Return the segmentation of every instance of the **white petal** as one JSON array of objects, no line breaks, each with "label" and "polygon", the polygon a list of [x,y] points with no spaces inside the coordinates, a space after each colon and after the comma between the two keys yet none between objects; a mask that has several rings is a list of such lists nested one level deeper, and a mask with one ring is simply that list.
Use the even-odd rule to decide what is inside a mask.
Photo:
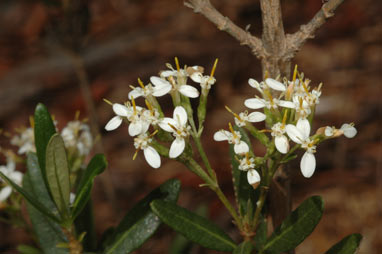
[{"label": "white petal", "polygon": [[161,159],[158,153],[153,147],[149,146],[145,149],[144,150],[144,156],[149,165],[154,168],[159,168],[161,165]]},{"label": "white petal", "polygon": [[105,130],[109,131],[114,130],[120,126],[122,122],[122,118],[120,116],[116,116],[114,117],[106,124],[105,129]]},{"label": "white petal", "polygon": [[301,144],[304,139],[303,135],[297,127],[291,124],[289,124],[285,126],[286,130],[286,131],[290,139],[291,139],[296,143]]},{"label": "white petal", "polygon": [[307,152],[305,152],[301,160],[300,166],[301,170],[302,173],[304,177],[309,178],[312,176],[315,170],[316,164],[315,156],[311,153]]},{"label": "white petal", "polygon": [[115,103],[113,105],[113,111],[114,111],[116,115],[126,117],[128,116],[128,111],[127,107],[121,104]]},{"label": "white petal", "polygon": [[146,121],[141,121],[141,132],[139,133],[146,133],[148,130],[150,126],[150,123]]},{"label": "white petal", "polygon": [[266,84],[271,88],[278,91],[286,91],[285,85],[278,81],[271,78],[267,78],[265,81]]},{"label": "white petal", "polygon": [[189,97],[190,98],[197,98],[199,96],[199,92],[196,88],[189,85],[183,85],[179,87],[179,92],[185,96]]},{"label": "white petal", "polygon": [[185,146],[185,140],[183,139],[177,138],[172,142],[169,153],[169,157],[171,158],[175,158],[179,156],[184,150]]},{"label": "white petal", "polygon": [[164,95],[165,95],[171,91],[172,87],[170,84],[165,84],[161,85],[155,86],[153,87],[153,91],[152,95],[156,97],[160,97]]},{"label": "white petal", "polygon": [[249,108],[253,109],[257,109],[264,108],[265,106],[265,104],[263,100],[258,98],[253,98],[245,100],[244,105]]},{"label": "white petal", "polygon": [[10,195],[12,192],[12,188],[9,186],[5,186],[5,187],[1,189],[0,194],[0,202],[2,202],[6,200]]},{"label": "white petal", "polygon": [[203,77],[202,73],[198,72],[194,72],[190,77],[193,81],[197,83],[201,83],[203,79]]},{"label": "white petal", "polygon": [[353,138],[357,133],[357,131],[355,127],[349,124],[343,124],[340,129],[344,132],[345,137],[349,138]]},{"label": "white petal", "polygon": [[247,179],[249,184],[252,185],[257,183],[260,182],[261,178],[258,172],[254,169],[247,171]]},{"label": "white petal", "polygon": [[248,121],[251,122],[260,122],[265,120],[266,119],[266,115],[260,112],[253,112],[248,115]]},{"label": "white petal", "polygon": [[14,171],[10,174],[9,178],[14,182],[19,185],[23,184],[22,183],[23,175],[24,174],[18,171]]},{"label": "white petal", "polygon": [[237,154],[243,154],[248,152],[249,151],[249,147],[248,147],[247,143],[243,142],[245,141],[240,141],[239,143],[234,145],[234,152]]},{"label": "white petal", "polygon": [[221,131],[216,132],[213,137],[215,141],[223,141],[228,140],[228,138],[232,135],[229,131],[223,130],[219,130]]},{"label": "white petal", "polygon": [[250,78],[248,81],[249,85],[254,88],[260,90],[258,91],[262,91],[260,89],[260,84],[254,79]]},{"label": "white petal", "polygon": [[163,77],[166,77],[173,76],[177,75],[177,71],[171,70],[166,70],[168,71],[163,71],[159,74]]},{"label": "white petal", "polygon": [[308,120],[306,119],[299,119],[297,122],[296,126],[300,131],[303,136],[303,138],[304,140],[308,138],[310,134],[310,124]]},{"label": "white petal", "polygon": [[278,103],[279,106],[288,108],[292,108],[292,109],[296,108],[295,104],[291,101],[279,100]]},{"label": "white petal", "polygon": [[162,78],[156,76],[152,76],[151,78],[150,76],[150,82],[155,86],[171,85],[168,81]]},{"label": "white petal", "polygon": [[144,94],[141,87],[138,87],[129,92],[128,97],[129,99],[133,98],[135,99],[144,95]]},{"label": "white petal", "polygon": [[131,122],[128,129],[129,135],[133,137],[142,133],[142,125],[140,121],[135,121],[137,122]]},{"label": "white petal", "polygon": [[280,153],[285,154],[288,152],[289,148],[289,143],[287,137],[283,135],[279,136],[276,136],[275,139],[275,145],[277,149]]},{"label": "white petal", "polygon": [[168,132],[172,132],[175,130],[171,128],[169,124],[174,125],[172,126],[176,126],[176,124],[177,124],[175,120],[171,118],[166,118],[168,117],[164,118],[159,122],[160,129],[161,128],[166,131]]},{"label": "white petal", "polygon": [[181,106],[177,106],[174,110],[173,115],[173,119],[178,122],[178,119],[181,126],[185,126],[187,122],[187,113],[185,109]]},{"label": "white petal", "polygon": [[334,133],[334,129],[331,127],[327,126],[325,129],[325,136],[329,137],[333,136]]}]

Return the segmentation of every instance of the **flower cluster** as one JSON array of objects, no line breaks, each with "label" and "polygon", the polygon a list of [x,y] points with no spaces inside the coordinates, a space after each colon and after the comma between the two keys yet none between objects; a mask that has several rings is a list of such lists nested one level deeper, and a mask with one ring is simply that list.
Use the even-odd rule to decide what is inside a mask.
[{"label": "flower cluster", "polygon": [[[129,99],[123,104],[113,103],[107,102],[112,105],[115,116],[106,124],[105,129],[108,131],[116,130],[124,121],[129,124],[128,131],[129,135],[134,138],[134,145],[137,151],[143,150],[145,159],[150,166],[154,168],[159,168],[161,164],[161,159],[157,150],[153,148],[154,135],[160,130],[169,133],[173,139],[170,147],[168,156],[171,158],[178,158],[185,150],[188,138],[191,134],[191,127],[189,122],[193,122],[191,108],[186,102],[191,98],[196,98],[200,96],[199,90],[193,86],[188,84],[189,78],[196,83],[200,84],[203,97],[207,96],[208,92],[216,81],[213,75],[216,66],[216,62],[210,75],[203,75],[204,67],[196,66],[180,68],[177,58],[175,58],[176,68],[173,68],[171,64],[167,64],[168,70],[160,71],[158,76],[154,76],[150,77],[150,83],[146,85],[138,78],[139,87],[131,86],[132,90],[128,95]],[[173,112],[173,118],[165,117],[159,104],[156,98],[167,95],[171,95],[175,108]],[[145,101],[146,107],[137,106],[135,101],[138,97],[143,97]],[[150,135],[150,125],[154,130]]]},{"label": "flower cluster", "polygon": [[[271,133],[270,140],[268,137],[266,143],[267,148],[275,147],[277,152],[282,155],[287,159],[298,147],[306,151],[301,160],[300,166],[303,176],[308,178],[312,176],[316,167],[316,160],[314,154],[319,143],[327,139],[337,137],[343,135],[349,138],[354,137],[357,132],[353,124],[345,124],[339,129],[329,126],[318,129],[316,133],[311,136],[311,123],[315,109],[321,95],[322,84],[312,90],[310,87],[310,80],[304,79],[303,74],[299,74],[296,67],[292,81],[286,80],[281,81],[271,78],[267,78],[260,83],[253,79],[248,80],[249,85],[257,90],[260,95],[245,100],[244,105],[250,109],[263,109],[265,112],[245,112],[237,114],[227,107],[227,110],[233,114],[236,126],[244,132],[244,128],[249,130],[252,135],[257,138],[267,132]],[[217,141],[227,140],[229,143],[234,145],[234,152],[238,155],[239,167],[240,170],[248,171],[248,181],[252,186],[254,179],[260,182],[260,177],[255,169],[261,170],[261,165],[254,165],[254,158],[248,157],[248,151],[251,150],[246,143],[241,140],[241,136],[239,131],[233,129],[230,124],[230,131],[222,130],[215,133],[214,138]],[[260,131],[255,128],[252,123],[264,121],[266,120],[267,129]],[[294,150],[290,149],[290,140],[295,143]]]}]

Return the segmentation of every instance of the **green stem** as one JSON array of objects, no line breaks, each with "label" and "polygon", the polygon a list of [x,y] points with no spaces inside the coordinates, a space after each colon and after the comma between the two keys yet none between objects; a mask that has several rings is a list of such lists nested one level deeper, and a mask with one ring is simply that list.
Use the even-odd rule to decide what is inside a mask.
[{"label": "green stem", "polygon": [[205,152],[201,143],[200,137],[196,134],[198,133],[194,133],[194,135],[192,135],[193,138],[200,155],[203,161],[203,162],[207,169],[210,176],[214,178],[216,182],[216,175],[213,169],[212,168],[210,163]]}]

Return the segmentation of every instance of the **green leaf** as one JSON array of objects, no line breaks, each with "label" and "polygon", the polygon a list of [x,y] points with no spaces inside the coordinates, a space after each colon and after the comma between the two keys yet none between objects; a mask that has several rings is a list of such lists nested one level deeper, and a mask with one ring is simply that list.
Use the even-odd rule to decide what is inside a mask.
[{"label": "green leaf", "polygon": [[263,215],[260,215],[259,222],[259,223],[256,230],[256,234],[253,240],[254,240],[256,249],[259,250],[262,248],[265,243],[267,239],[267,222]]},{"label": "green leaf", "polygon": [[51,117],[45,105],[39,103],[36,107],[34,115],[34,131],[36,151],[40,167],[43,177],[45,183],[47,184],[46,174],[45,172],[46,150],[48,143],[51,138],[56,132],[56,130]]},{"label": "green leaf", "polygon": [[108,254],[122,254],[129,253],[141,246],[156,230],[160,224],[160,219],[150,210],[150,203],[156,199],[162,199],[171,202],[175,202],[177,201],[180,188],[180,181],[176,179],[172,179],[167,181],[149,194],[135,205],[126,215],[114,231],[112,236],[106,242],[106,251],[102,252]]},{"label": "green leaf", "polygon": [[62,138],[59,134],[54,134],[51,138],[47,146],[46,153],[46,176],[48,183],[49,189],[55,203],[60,213],[65,216],[68,215],[68,212],[70,200],[70,189],[69,170],[65,147],[64,142]]},{"label": "green leaf", "polygon": [[28,190],[22,188],[18,185],[15,183],[0,171],[0,177],[8,183],[12,188],[18,192],[29,202],[37,209],[46,216],[57,222],[60,222],[60,219],[55,216],[52,212],[50,212],[48,208],[44,205],[34,196],[30,194]]},{"label": "green leaf", "polygon": [[342,240],[330,248],[325,254],[352,254],[356,253],[362,239],[362,235],[360,234],[351,234],[342,239]]},{"label": "green leaf", "polygon": [[[39,243],[44,253],[49,253],[66,254],[69,252],[65,249],[58,248],[55,246],[59,243],[66,242],[66,238],[61,229],[60,225],[46,216],[38,210],[29,202],[27,202],[26,207],[34,230]],[[41,171],[38,165],[37,156],[32,153],[28,153],[27,164],[28,169],[23,180],[23,185],[28,194],[39,200],[41,202],[52,212],[57,212],[56,207],[50,196],[46,187],[43,182]]]},{"label": "green leaf", "polygon": [[87,232],[86,233],[82,242],[82,244],[84,251],[96,251],[97,247],[97,241],[94,223],[93,208],[92,201],[89,197],[89,199],[80,213],[74,222],[76,231],[78,235],[82,234],[83,232]]},{"label": "green leaf", "polygon": [[234,251],[233,254],[251,254],[255,247],[254,246],[251,242],[247,241],[244,241],[246,242],[242,242]]},{"label": "green leaf", "polygon": [[205,218],[191,212],[184,208],[180,207],[173,203],[166,202],[162,200],[155,200],[151,203],[151,207],[155,214],[157,214],[162,221],[179,233],[183,234],[188,239],[206,248],[222,251],[231,252],[236,248],[236,244],[233,241],[227,234],[214,224]]},{"label": "green leaf", "polygon": [[273,233],[267,241],[260,253],[279,253],[293,249],[301,243],[314,229],[320,220],[322,216],[324,208],[322,198],[319,196],[312,196],[304,201],[298,208],[293,211]]},{"label": "green leaf", "polygon": [[17,251],[21,254],[45,254],[42,251],[32,246],[28,245],[27,245],[22,244],[17,246]]},{"label": "green leaf", "polygon": [[93,184],[95,177],[103,172],[107,166],[107,162],[105,157],[101,154],[96,154],[89,163],[83,175],[80,183],[77,189],[75,201],[74,200],[72,211],[72,218],[76,218],[82,210],[90,198]]},{"label": "green leaf", "polygon": [[[233,183],[235,194],[236,200],[239,207],[239,211],[241,215],[246,214],[248,201],[249,199],[252,204],[255,204],[257,200],[256,196],[258,196],[258,190],[254,190],[252,186],[248,183],[247,176],[247,172],[243,171],[238,168],[240,164],[236,158],[238,156],[234,152],[234,146],[231,144],[229,147],[229,153],[231,160],[232,169]],[[237,126],[233,126],[235,130],[240,132],[243,141],[247,143],[250,149],[250,156],[254,156],[251,143],[249,138],[244,129]]]}]

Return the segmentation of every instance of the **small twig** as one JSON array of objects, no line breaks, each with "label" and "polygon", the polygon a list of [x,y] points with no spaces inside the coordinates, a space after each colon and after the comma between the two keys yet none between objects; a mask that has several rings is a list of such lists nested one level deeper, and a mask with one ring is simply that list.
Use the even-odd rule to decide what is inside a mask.
[{"label": "small twig", "polygon": [[298,31],[293,34],[287,34],[287,49],[285,57],[291,59],[295,56],[296,53],[300,50],[307,40],[314,37],[317,29],[319,29],[326,21],[326,20],[334,15],[334,12],[337,8],[344,0],[330,0],[323,4],[321,8],[312,19],[306,24],[301,26],[299,31]]},{"label": "small twig", "polygon": [[194,10],[195,13],[200,13],[217,26],[218,29],[226,32],[239,41],[241,45],[245,45],[249,47],[254,55],[261,59],[265,57],[265,54],[262,41],[258,38],[252,35],[247,31],[239,27],[231,21],[228,17],[224,16],[218,11],[214,7],[209,0],[190,0],[184,3],[184,5]]}]

